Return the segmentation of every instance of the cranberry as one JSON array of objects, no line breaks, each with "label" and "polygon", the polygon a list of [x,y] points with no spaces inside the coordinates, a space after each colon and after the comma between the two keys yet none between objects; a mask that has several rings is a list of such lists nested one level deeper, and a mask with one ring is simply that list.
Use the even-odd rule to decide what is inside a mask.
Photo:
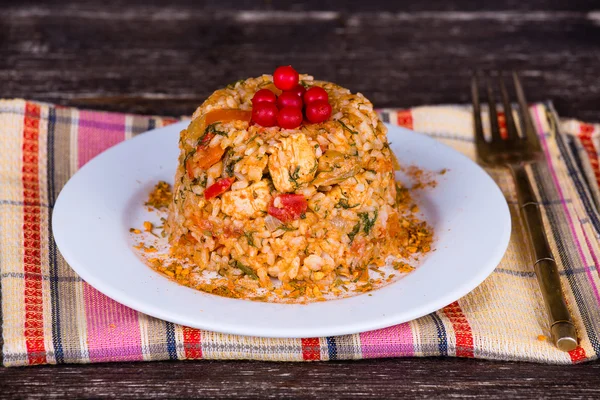
[{"label": "cranberry", "polygon": [[304,97],[304,101],[307,105],[313,102],[318,101],[323,101],[327,102],[328,100],[328,94],[323,88],[316,86],[313,87],[309,88],[303,96]]},{"label": "cranberry", "polygon": [[303,117],[301,108],[287,106],[280,110],[277,116],[277,120],[278,124],[281,128],[288,129],[293,129],[299,127],[303,121]]},{"label": "cranberry", "polygon": [[254,95],[252,99],[252,102],[253,106],[259,103],[264,102],[271,103],[275,103],[277,98],[276,97],[275,92],[274,94],[271,90],[265,89],[259,89]]},{"label": "cranberry", "polygon": [[311,103],[306,106],[306,117],[310,122],[314,123],[318,123],[326,121],[331,115],[332,109],[331,105],[326,101],[319,100]]},{"label": "cranberry", "polygon": [[288,92],[293,93],[297,95],[302,98],[306,90],[300,83],[293,88],[288,91]]},{"label": "cranberry", "polygon": [[255,105],[252,110],[252,120],[258,124],[265,127],[269,127],[277,125],[277,120],[278,110],[275,104],[266,102],[260,102]]},{"label": "cranberry", "polygon": [[301,109],[303,105],[302,98],[294,93],[290,92],[284,92],[277,98],[277,104],[279,108],[289,107],[293,107]]},{"label": "cranberry", "polygon": [[282,90],[289,90],[293,88],[298,84],[299,80],[299,74],[293,67],[289,66],[281,66],[276,69],[273,75],[273,80],[276,87]]}]

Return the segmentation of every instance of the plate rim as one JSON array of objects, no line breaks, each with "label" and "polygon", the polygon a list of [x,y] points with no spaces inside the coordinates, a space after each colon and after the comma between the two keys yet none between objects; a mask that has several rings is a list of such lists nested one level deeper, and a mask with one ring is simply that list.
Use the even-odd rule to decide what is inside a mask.
[{"label": "plate rim", "polygon": [[[431,141],[460,158],[485,174],[503,201],[504,209],[497,211],[505,214],[504,236],[500,238],[500,245],[495,247],[496,253],[489,257],[485,268],[480,268],[480,273],[471,278],[470,284],[456,287],[419,308],[404,311],[402,315],[406,316],[400,320],[393,314],[367,322],[359,320],[349,322],[339,327],[329,327],[324,330],[318,327],[301,331],[296,328],[292,331],[282,327],[263,330],[250,329],[223,321],[216,323],[198,323],[197,319],[174,315],[167,310],[139,302],[136,297],[110,287],[79,262],[78,258],[64,242],[64,232],[55,229],[57,219],[62,211],[64,200],[63,192],[68,194],[76,176],[82,176],[125,143],[141,140],[149,133],[158,134],[165,131],[179,130],[187,125],[190,121],[184,121],[167,126],[147,131],[128,140],[123,141],[99,154],[83,166],[70,178],[62,189],[55,203],[51,219],[53,236],[56,242],[57,247],[70,267],[85,281],[97,290],[119,303],[145,314],[167,321],[200,329],[230,334],[271,338],[295,338],[332,336],[357,333],[379,329],[410,321],[440,309],[470,293],[492,274],[504,255],[509,245],[512,225],[509,207],[500,189],[486,171],[466,156],[451,147],[424,134],[386,123],[388,130],[400,130],[404,134],[416,135],[420,140]],[[357,297],[358,296],[307,304],[290,304],[260,303],[274,306],[285,306],[314,307],[315,304],[329,304]],[[199,291],[172,282],[181,289],[195,292]],[[394,285],[394,283],[371,293],[381,291]],[[416,273],[417,269],[408,276]],[[221,298],[215,295],[210,296]]]}]

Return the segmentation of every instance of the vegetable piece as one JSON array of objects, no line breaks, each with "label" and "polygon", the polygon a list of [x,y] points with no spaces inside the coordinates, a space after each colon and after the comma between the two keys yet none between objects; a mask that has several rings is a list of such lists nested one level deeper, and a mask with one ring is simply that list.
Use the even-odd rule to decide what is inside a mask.
[{"label": "vegetable piece", "polygon": [[306,117],[310,122],[314,123],[318,123],[326,121],[330,117],[332,112],[332,108],[330,104],[326,101],[319,100],[307,104],[306,109]]},{"label": "vegetable piece", "polygon": [[298,219],[306,212],[308,205],[306,198],[300,194],[280,194],[274,197],[268,209],[268,214],[278,219],[283,222],[289,222]]},{"label": "vegetable piece", "polygon": [[265,127],[271,127],[277,125],[277,118],[278,110],[276,105],[272,103],[262,102],[255,105],[252,110],[252,120],[258,124]]},{"label": "vegetable piece", "polygon": [[204,192],[204,196],[206,200],[216,197],[226,192],[231,186],[235,180],[235,178],[222,178],[217,180],[214,184],[208,187]]},{"label": "vegetable piece", "polygon": [[267,89],[259,89],[254,95],[251,101],[252,101],[253,106],[261,102],[274,103],[277,101],[277,97],[271,90]]},{"label": "vegetable piece", "polygon": [[[200,139],[209,132],[206,131],[207,127],[217,122],[225,123],[230,121],[239,120],[247,122],[251,121],[251,112],[249,111],[237,109],[217,109],[209,112],[200,117],[193,119],[187,129],[191,136]],[[211,137],[208,142],[212,139]]]},{"label": "vegetable piece", "polygon": [[208,112],[204,117],[205,119],[204,124],[207,126],[212,124],[216,122],[223,122],[221,123],[237,120],[248,122],[251,120],[251,112],[246,110],[234,109],[220,109]]},{"label": "vegetable piece", "polygon": [[273,75],[273,81],[276,87],[282,90],[289,90],[295,87],[299,82],[299,75],[297,71],[289,65],[287,66],[281,66],[276,69]]},{"label": "vegetable piece", "polygon": [[271,215],[267,215],[264,220],[266,228],[271,232],[272,232],[276,230],[283,225],[283,222],[276,218]]},{"label": "vegetable piece", "polygon": [[[198,146],[195,152],[188,156],[185,163],[186,169],[189,177],[194,179],[194,168],[201,168],[206,169],[213,165],[220,160],[225,151],[218,146],[211,148],[207,148],[210,142],[218,132],[213,125],[217,122],[226,122],[238,120],[249,122],[252,115],[250,111],[235,109],[220,109],[209,112],[201,117],[194,119],[187,128],[191,135],[198,138]],[[197,162],[192,162],[192,156]]]},{"label": "vegetable piece", "polygon": [[303,104],[302,98],[295,93],[291,92],[283,92],[277,99],[277,104],[280,109],[287,107],[292,107],[300,109],[302,108]]},{"label": "vegetable piece", "polygon": [[303,117],[302,113],[301,108],[287,106],[280,110],[277,116],[277,120],[278,124],[281,128],[288,129],[293,129],[299,127],[303,121]]},{"label": "vegetable piece", "polygon": [[328,93],[322,88],[317,86],[313,86],[306,91],[303,96],[305,104],[309,104],[313,103],[317,101],[323,101],[328,102]]}]

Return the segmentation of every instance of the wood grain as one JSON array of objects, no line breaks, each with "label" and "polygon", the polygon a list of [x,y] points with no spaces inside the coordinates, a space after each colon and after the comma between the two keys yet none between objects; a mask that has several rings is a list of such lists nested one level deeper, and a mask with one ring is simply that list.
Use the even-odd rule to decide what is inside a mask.
[{"label": "wood grain", "polygon": [[[586,2],[569,2],[567,8],[558,9],[555,2],[533,2],[528,10],[509,9],[521,2],[509,1],[495,5],[495,10],[472,10],[465,3],[439,2],[417,8],[415,3],[403,8],[401,2],[384,11],[375,1],[363,6],[336,7],[330,2],[312,2],[302,7],[264,7],[260,10],[234,6],[235,2],[210,2],[203,8],[188,2],[171,2],[166,6],[107,1],[105,7],[97,7],[88,1],[66,2],[62,6],[28,3],[5,7],[0,16],[0,95],[4,97],[25,97],[79,106],[144,113],[176,115],[188,114],[215,89],[240,78],[272,71],[276,65],[289,63],[322,79],[332,80],[368,96],[377,107],[406,107],[423,104],[468,102],[468,77],[473,69],[514,69],[522,71],[530,101],[553,99],[562,115],[600,121],[600,87],[595,66],[600,62],[600,13],[593,11]],[[445,11],[434,8],[445,3]]]},{"label": "wood grain", "polygon": [[179,398],[201,397],[222,398],[346,398],[355,397],[370,398],[413,397],[434,399],[456,397],[499,399],[529,399],[548,398],[591,399],[600,397],[600,363],[564,367],[523,363],[477,361],[461,359],[426,358],[422,359],[386,359],[365,361],[310,363],[276,363],[241,361],[161,362],[146,364],[140,363],[0,369],[0,396],[5,397],[19,397],[25,394],[30,398],[69,397],[135,398],[140,399],[160,397]]},{"label": "wood grain", "polygon": [[[553,99],[561,115],[600,122],[600,87],[597,70],[600,60],[600,6],[593,1],[508,0],[482,3],[464,0],[412,2],[309,0],[301,3],[291,2],[216,0],[203,2],[176,0],[167,2],[108,0],[102,2],[66,0],[51,2],[22,0],[18,2],[0,1],[0,97],[21,97],[97,109],[176,116],[190,114],[213,90],[242,77],[268,73],[281,64],[289,64],[320,79],[335,81],[371,98],[377,107],[406,107],[424,104],[468,102],[468,80],[472,70],[521,70],[530,101]],[[395,359],[301,364],[236,361],[166,362],[0,369],[0,398],[94,397],[115,398],[192,397],[298,398],[397,397],[443,398],[454,397],[484,397],[489,399],[566,397],[581,399],[600,398],[600,363],[563,367],[522,363],[432,358],[428,359]]]}]

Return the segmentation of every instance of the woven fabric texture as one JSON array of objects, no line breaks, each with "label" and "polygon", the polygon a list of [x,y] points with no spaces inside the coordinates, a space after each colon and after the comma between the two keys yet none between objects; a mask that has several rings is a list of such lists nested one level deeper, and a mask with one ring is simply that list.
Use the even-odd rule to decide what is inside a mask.
[{"label": "woven fabric texture", "polygon": [[[510,245],[502,261],[488,279],[468,295],[436,312],[413,321],[375,331],[332,337],[293,339],[273,339],[237,336],[199,330],[156,319],[128,308],[103,295],[78,277],[61,256],[53,240],[50,220],[54,203],[62,187],[79,168],[105,149],[144,132],[177,121],[169,118],[89,111],[21,100],[0,100],[0,276],[2,303],[3,362],[6,367],[43,364],[192,359],[248,359],[282,361],[335,360],[387,357],[450,356],[565,364],[597,359],[600,349],[600,279],[598,270],[600,219],[598,213],[600,171],[598,161],[600,126],[572,120],[559,120],[550,103],[532,105],[531,111],[548,163],[529,170],[542,210],[545,228],[559,267],[564,293],[578,330],[581,346],[568,354],[552,346],[546,313],[526,243],[526,235],[519,216],[514,187],[509,173],[501,168],[487,170],[503,191],[511,210],[513,229]],[[472,158],[474,154],[471,108],[463,106],[429,106],[405,110],[389,109],[379,110],[382,120],[427,134]]]}]

